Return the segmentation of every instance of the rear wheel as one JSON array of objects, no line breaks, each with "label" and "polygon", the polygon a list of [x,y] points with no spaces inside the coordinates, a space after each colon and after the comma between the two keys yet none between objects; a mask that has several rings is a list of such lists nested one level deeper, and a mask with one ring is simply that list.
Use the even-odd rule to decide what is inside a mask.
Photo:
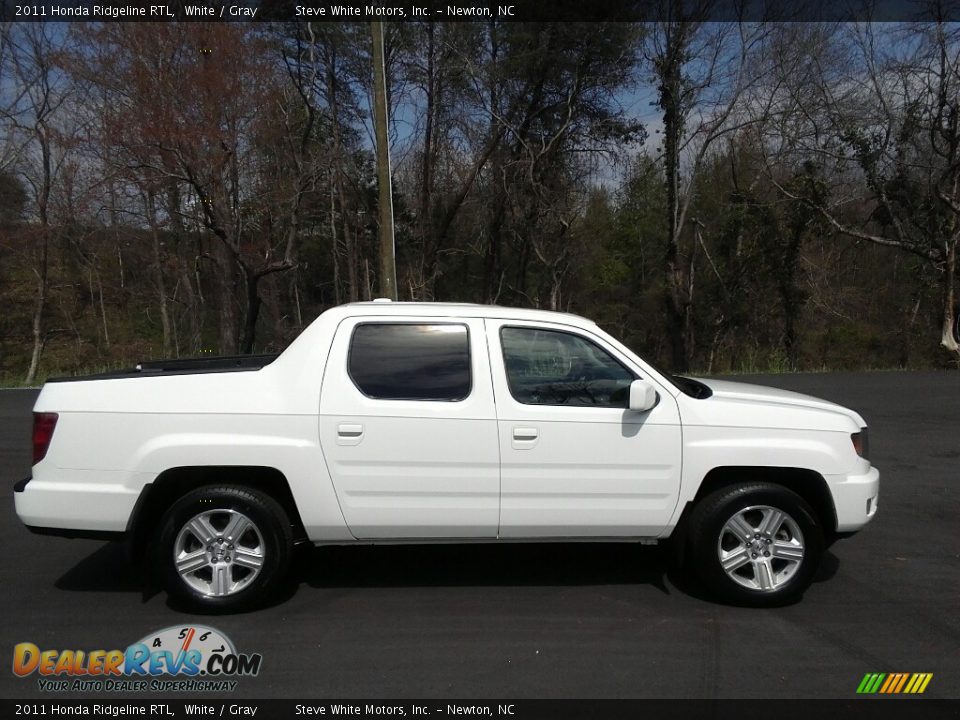
[{"label": "rear wheel", "polygon": [[262,603],[283,579],[292,553],[293,539],[288,518],[276,500],[262,492],[240,486],[225,485],[200,488],[187,494],[172,505],[162,518],[155,548],[155,557],[163,582],[169,594],[194,608],[209,611],[229,612],[248,609]]},{"label": "rear wheel", "polygon": [[702,499],[692,512],[690,526],[690,547],[696,571],[706,587],[723,600],[737,604],[757,606],[782,604],[798,598],[813,580],[823,548],[823,533],[814,511],[800,496],[784,487],[771,483],[745,483],[722,488]]}]

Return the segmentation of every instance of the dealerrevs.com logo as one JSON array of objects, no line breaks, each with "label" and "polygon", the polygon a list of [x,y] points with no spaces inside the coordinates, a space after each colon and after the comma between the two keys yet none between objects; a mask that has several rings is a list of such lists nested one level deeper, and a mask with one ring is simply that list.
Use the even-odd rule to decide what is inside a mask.
[{"label": "dealerrevs.com logo", "polygon": [[168,692],[233,691],[238,684],[237,677],[258,675],[263,657],[258,653],[238,653],[232,641],[221,632],[213,628],[198,625],[169,627],[151,634],[121,650],[70,650],[43,649],[31,642],[18,643],[13,649],[13,674],[24,678],[37,675],[39,690],[51,692],[119,692],[164,691]]}]

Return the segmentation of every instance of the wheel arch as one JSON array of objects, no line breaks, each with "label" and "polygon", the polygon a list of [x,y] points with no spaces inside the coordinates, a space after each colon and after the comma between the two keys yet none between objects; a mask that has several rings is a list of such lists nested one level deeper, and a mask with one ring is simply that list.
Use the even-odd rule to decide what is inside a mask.
[{"label": "wheel arch", "polygon": [[693,499],[686,504],[678,522],[671,535],[675,542],[676,551],[681,559],[685,553],[689,515],[700,500],[719,489],[739,483],[761,481],[781,485],[803,498],[813,509],[823,529],[824,537],[828,539],[836,536],[837,518],[834,503],[827,481],[819,472],[806,468],[775,466],[717,466],[708,471],[703,478]]},{"label": "wheel arch", "polygon": [[127,534],[131,541],[131,549],[134,557],[141,557],[150,540],[151,534],[164,514],[180,497],[197,488],[215,485],[236,485],[258,490],[270,496],[280,504],[290,521],[295,542],[306,541],[306,534],[302,520],[288,481],[284,474],[275,468],[264,466],[182,466],[164,470],[150,483],[144,486],[128,521]]}]

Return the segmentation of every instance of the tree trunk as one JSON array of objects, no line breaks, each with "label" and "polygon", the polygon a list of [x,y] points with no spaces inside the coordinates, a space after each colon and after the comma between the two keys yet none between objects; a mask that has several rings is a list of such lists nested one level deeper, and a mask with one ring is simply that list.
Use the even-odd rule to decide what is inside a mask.
[{"label": "tree trunk", "polygon": [[667,223],[667,245],[665,259],[665,289],[664,302],[667,318],[673,369],[678,372],[685,372],[689,369],[688,302],[685,296],[688,282],[680,248],[682,229],[679,225],[680,211],[680,153],[684,127],[684,116],[680,95],[682,88],[682,67],[685,42],[685,31],[681,23],[674,23],[667,29],[665,58],[659,68],[659,101],[664,113],[664,156]]},{"label": "tree trunk", "polygon": [[52,165],[50,144],[45,125],[38,121],[35,130],[37,139],[40,146],[42,175],[37,199],[40,230],[40,250],[39,267],[36,272],[37,278],[37,293],[32,324],[33,345],[30,364],[25,380],[27,384],[34,383],[45,343],[45,333],[43,327],[43,319],[48,295],[49,238],[50,231],[48,210],[52,186]]},{"label": "tree trunk", "polygon": [[330,221],[331,243],[331,255],[333,270],[333,275],[334,305],[341,305],[340,273],[339,271],[340,261],[340,248],[338,238],[336,222],[336,205],[333,185],[330,186]]},{"label": "tree trunk", "polygon": [[219,314],[220,352],[225,355],[236,354],[238,350],[236,300],[236,277],[237,273],[236,262],[230,251],[225,244],[220,243],[217,253],[217,260],[220,268],[218,285],[219,301]]},{"label": "tree trunk", "polygon": [[956,280],[956,259],[958,238],[954,237],[947,241],[944,278],[943,318],[941,344],[947,350],[960,355],[960,343],[958,343],[957,330],[958,317],[957,313],[955,288]]},{"label": "tree trunk", "polygon": [[45,336],[43,330],[43,317],[47,298],[48,280],[48,242],[47,238],[48,228],[42,227],[40,266],[37,273],[37,294],[32,324],[33,345],[30,364],[25,380],[27,384],[34,383],[45,342]]},{"label": "tree trunk", "polygon": [[422,252],[421,265],[422,293],[425,299],[430,299],[430,293],[437,270],[439,246],[433,231],[432,212],[434,147],[434,118],[437,106],[437,81],[435,75],[435,23],[426,23],[427,41],[426,55],[425,112],[425,121],[418,209],[418,223]]},{"label": "tree trunk", "polygon": [[374,122],[376,133],[376,156],[379,194],[378,203],[379,228],[380,292],[382,296],[396,301],[398,296],[395,261],[395,249],[391,170],[388,128],[388,116],[384,50],[383,22],[375,21],[370,24],[373,37],[374,113]]},{"label": "tree trunk", "polygon": [[500,280],[502,275],[501,258],[502,232],[506,209],[506,198],[503,192],[499,192],[487,228],[488,243],[484,269],[484,302],[489,305],[496,302],[499,296]]},{"label": "tree trunk", "polygon": [[[196,290],[200,285],[198,274],[192,275],[188,266],[185,262],[180,269],[181,285],[183,286],[186,297],[186,309],[188,332],[187,353],[194,354],[201,350],[205,309],[203,295]],[[196,286],[193,282],[196,275]]]},{"label": "tree trunk", "polygon": [[258,290],[261,277],[249,268],[244,267],[244,277],[246,293],[246,311],[244,321],[243,333],[240,348],[241,354],[251,354],[255,343],[256,326],[262,303]]},{"label": "tree trunk", "polygon": [[104,337],[105,348],[109,351],[111,343],[110,340],[108,323],[106,315],[102,277],[98,269],[96,271],[99,301]]},{"label": "tree trunk", "polygon": [[[335,59],[329,59],[326,69],[326,90],[329,107],[334,158],[334,186],[339,206],[343,244],[346,256],[347,298],[349,302],[355,302],[359,299],[358,278],[358,259],[356,249],[347,220],[347,212],[342,137],[339,103],[339,92],[336,74]],[[331,219],[331,224],[335,271],[339,278],[338,265],[339,249],[335,213]],[[337,285],[335,292],[336,303],[340,304],[340,291]],[[333,199],[331,198],[331,211],[333,214]]]},{"label": "tree trunk", "polygon": [[778,290],[780,295],[783,315],[784,350],[788,364],[791,369],[796,369],[799,364],[799,351],[796,327],[802,305],[802,296],[796,285],[797,265],[800,255],[800,251],[805,226],[797,226],[792,229],[783,257],[782,266],[777,270],[778,280]]},{"label": "tree trunk", "polygon": [[163,352],[165,357],[171,357],[173,351],[172,332],[166,287],[163,269],[163,262],[160,245],[159,232],[156,215],[155,199],[152,192],[146,194],[145,198],[148,221],[151,229],[153,257],[155,268],[155,282],[158,295],[163,341]]},{"label": "tree trunk", "polygon": [[[177,271],[186,297],[184,315],[186,319],[188,336],[185,350],[186,354],[195,354],[201,350],[203,318],[203,297],[198,293],[199,283],[194,284],[194,273],[190,272],[195,266],[197,253],[193,248],[181,215],[181,197],[180,188],[171,180],[165,189],[164,196],[166,200],[166,212],[174,237]],[[174,323],[174,340],[177,341],[177,329]],[[178,356],[180,351],[178,340],[175,344]]]}]

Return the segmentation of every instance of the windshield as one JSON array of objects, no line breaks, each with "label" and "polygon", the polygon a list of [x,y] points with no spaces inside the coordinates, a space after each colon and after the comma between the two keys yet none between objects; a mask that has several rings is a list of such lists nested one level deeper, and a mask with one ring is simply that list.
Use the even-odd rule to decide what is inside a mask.
[{"label": "windshield", "polygon": [[648,356],[633,349],[605,330],[610,335],[618,340],[622,346],[634,354],[643,359],[644,362],[655,370],[669,382],[686,395],[698,399],[703,399],[708,398],[712,395],[712,391],[707,385],[692,378],[671,373],[666,370],[658,364],[652,361]]}]

